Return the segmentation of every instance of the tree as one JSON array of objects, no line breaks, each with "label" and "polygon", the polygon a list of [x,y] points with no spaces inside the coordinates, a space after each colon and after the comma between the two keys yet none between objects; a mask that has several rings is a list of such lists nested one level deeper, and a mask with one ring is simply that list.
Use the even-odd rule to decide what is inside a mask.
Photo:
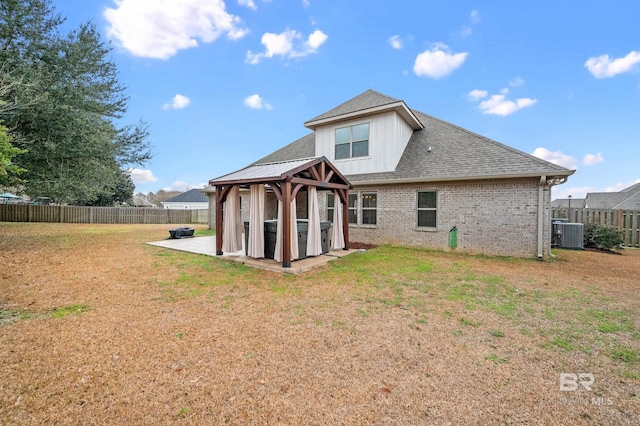
[{"label": "tree", "polygon": [[57,32],[64,19],[55,13],[48,0],[3,0],[0,4],[0,42],[1,83],[5,90],[0,90],[0,97],[10,106],[0,111],[0,116],[13,136],[13,142],[16,147],[27,151],[15,158],[15,163],[27,170],[23,175],[25,192],[33,197],[48,196],[59,202],[73,204],[102,204],[109,200],[116,202],[132,197],[133,185],[123,175],[124,171],[134,165],[142,165],[151,158],[148,125],[142,121],[135,125],[117,125],[126,112],[127,99],[124,86],[119,82],[117,66],[110,59],[111,47],[103,42],[93,24],[87,23],[63,37]]},{"label": "tree", "polygon": [[0,125],[0,186],[11,186],[20,183],[19,175],[27,170],[21,168],[12,162],[12,159],[17,155],[25,153],[27,151],[14,147],[11,143],[11,136],[9,135],[5,126]]}]

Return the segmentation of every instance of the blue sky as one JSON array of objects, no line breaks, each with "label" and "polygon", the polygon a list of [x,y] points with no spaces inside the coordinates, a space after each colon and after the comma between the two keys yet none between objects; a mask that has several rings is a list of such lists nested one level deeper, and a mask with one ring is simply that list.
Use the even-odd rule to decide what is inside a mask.
[{"label": "blue sky", "polygon": [[91,19],[114,48],[112,59],[117,64],[131,101],[124,122],[135,123],[141,118],[149,123],[154,156],[151,162],[131,172],[138,192],[201,187],[210,179],[234,171],[309,133],[302,123],[369,89],[403,100],[411,107],[516,148],[577,170],[567,183],[553,189],[553,198],[582,197],[588,192],[619,190],[640,180],[640,1],[544,0],[509,2],[395,0],[339,1],[303,0],[54,0],[55,9],[67,18],[65,31]]}]

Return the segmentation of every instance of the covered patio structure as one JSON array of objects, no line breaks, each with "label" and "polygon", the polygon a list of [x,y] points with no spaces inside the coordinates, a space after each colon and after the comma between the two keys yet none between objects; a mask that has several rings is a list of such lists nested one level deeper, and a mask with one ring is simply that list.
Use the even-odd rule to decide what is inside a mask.
[{"label": "covered patio structure", "polygon": [[[295,215],[295,201],[297,193],[304,188],[308,191],[309,215],[309,239],[319,239],[320,224],[318,210],[317,191],[334,191],[336,203],[334,211],[333,248],[340,246],[345,250],[349,248],[348,205],[350,183],[324,156],[290,161],[251,165],[245,168],[209,181],[209,185],[215,188],[216,255],[223,255],[225,251],[237,251],[241,225],[240,221],[239,188],[250,189],[251,199],[247,256],[259,258],[264,257],[264,194],[267,189],[274,193],[278,201],[278,216],[277,227],[278,239],[276,243],[275,260],[282,260],[282,267],[289,268],[293,259],[292,248],[297,248],[296,221],[291,217]],[[321,254],[313,251],[311,255]]]}]

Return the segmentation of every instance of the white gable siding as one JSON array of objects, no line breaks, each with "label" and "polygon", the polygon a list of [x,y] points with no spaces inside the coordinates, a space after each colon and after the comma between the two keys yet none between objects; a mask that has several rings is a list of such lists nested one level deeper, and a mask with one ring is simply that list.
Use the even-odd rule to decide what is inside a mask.
[{"label": "white gable siding", "polygon": [[[394,171],[413,132],[412,128],[395,112],[389,112],[368,117],[320,127],[316,129],[316,156],[324,156],[338,168],[345,175]],[[355,125],[370,122],[369,149],[369,157],[342,159],[335,160],[335,129]]]}]

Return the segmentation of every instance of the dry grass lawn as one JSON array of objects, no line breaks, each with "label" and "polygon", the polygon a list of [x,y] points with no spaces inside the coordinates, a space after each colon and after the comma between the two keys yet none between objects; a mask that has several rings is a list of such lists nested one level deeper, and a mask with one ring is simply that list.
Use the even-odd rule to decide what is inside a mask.
[{"label": "dry grass lawn", "polygon": [[[134,226],[0,223],[0,425],[79,424],[640,424],[640,250],[626,250],[623,255],[559,250],[557,261],[543,262],[384,246],[349,256],[299,276],[279,275],[204,256],[172,251],[143,244],[168,237],[169,225],[138,225]],[[560,391],[560,373],[592,373],[591,391],[578,383],[575,391]],[[208,232],[200,226],[196,235]]]}]

